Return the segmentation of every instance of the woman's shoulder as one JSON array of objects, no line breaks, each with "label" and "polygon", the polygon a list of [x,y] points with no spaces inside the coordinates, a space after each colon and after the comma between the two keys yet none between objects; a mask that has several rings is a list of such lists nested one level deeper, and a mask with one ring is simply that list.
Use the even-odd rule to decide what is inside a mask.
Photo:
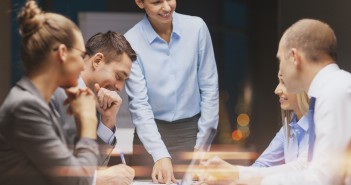
[{"label": "woman's shoulder", "polygon": [[38,111],[42,112],[44,110],[48,110],[48,105],[39,97],[38,97],[25,89],[21,88],[17,86],[14,86],[9,93],[5,100],[1,111],[7,112],[7,114],[17,114],[20,112],[24,113],[25,112],[34,112]]},{"label": "woman's shoulder", "polygon": [[193,26],[197,26],[195,25],[201,26],[205,23],[203,19],[201,17],[189,15],[182,14],[175,12],[174,11],[174,15],[177,20],[179,20],[180,23],[189,25],[189,24]]}]

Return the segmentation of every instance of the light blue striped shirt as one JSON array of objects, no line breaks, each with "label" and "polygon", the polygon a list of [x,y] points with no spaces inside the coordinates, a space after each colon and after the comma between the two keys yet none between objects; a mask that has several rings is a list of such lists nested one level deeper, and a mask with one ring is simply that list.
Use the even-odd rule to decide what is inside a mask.
[{"label": "light blue striped shirt", "polygon": [[207,129],[211,127],[217,128],[218,122],[218,76],[211,38],[207,27],[204,21],[198,17],[184,15],[174,12],[172,22],[173,28],[169,44],[165,41],[155,32],[146,16],[124,35],[137,53],[137,60],[132,64],[132,68],[130,76],[126,83],[126,92],[128,93],[130,101],[130,109],[132,116],[133,122],[136,127],[138,134],[146,149],[153,157],[154,161],[164,157],[170,157],[168,152],[158,132],[154,119],[169,121],[192,117],[198,113],[202,113],[198,123],[199,129],[196,142],[196,148],[200,145]]},{"label": "light blue striped shirt", "polygon": [[[100,138],[101,139],[107,144],[112,144],[115,138],[115,128],[114,131],[111,130],[101,122],[101,117],[98,118],[99,122],[97,130],[97,134]],[[86,85],[81,77],[78,80],[78,87],[81,88],[86,88]]]},{"label": "light blue striped shirt", "polygon": [[296,160],[302,154],[306,154],[308,149],[309,135],[309,129],[308,120],[307,116],[303,116],[298,122],[295,114],[289,126],[290,128],[290,137],[287,137],[283,128],[281,128],[269,145],[259,158],[255,162],[252,166],[259,167],[269,167],[288,163]]}]

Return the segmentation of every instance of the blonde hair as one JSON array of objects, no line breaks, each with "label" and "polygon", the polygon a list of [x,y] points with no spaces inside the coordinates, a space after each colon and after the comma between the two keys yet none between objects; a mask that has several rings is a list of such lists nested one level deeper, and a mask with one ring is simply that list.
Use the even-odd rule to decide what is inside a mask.
[{"label": "blonde hair", "polygon": [[[304,92],[296,94],[296,96],[298,107],[302,115],[306,115],[308,111],[309,107],[309,99],[308,95]],[[281,112],[282,116],[282,122],[283,130],[285,131],[287,138],[290,138],[290,129],[289,125],[292,120],[293,116],[292,118],[293,111],[291,110],[283,110],[282,108]],[[289,143],[289,140],[288,141]]]},{"label": "blonde hair", "polygon": [[21,60],[24,66],[26,73],[30,73],[45,64],[45,59],[50,51],[52,51],[54,44],[58,43],[65,44],[68,49],[71,49],[76,39],[75,38],[74,31],[79,31],[77,25],[67,18],[61,15],[53,13],[46,13],[42,11],[34,0],[27,0],[25,5],[18,14],[17,19],[20,25],[19,32],[21,36],[21,44],[20,48],[21,52]]}]

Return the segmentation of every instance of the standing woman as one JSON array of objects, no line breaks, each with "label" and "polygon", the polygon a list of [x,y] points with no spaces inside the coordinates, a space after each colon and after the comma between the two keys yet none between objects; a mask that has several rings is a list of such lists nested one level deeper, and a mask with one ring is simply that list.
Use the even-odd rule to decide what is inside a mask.
[{"label": "standing woman", "polygon": [[96,130],[97,124],[95,100],[92,92],[86,89],[68,89],[67,93],[69,97],[67,101],[70,105],[69,111],[75,116],[78,123],[78,134],[80,138],[72,151],[67,148],[64,134],[56,112],[50,102],[51,97],[58,86],[66,88],[76,86],[78,77],[83,69],[83,59],[85,55],[85,49],[82,35],[78,27],[71,21],[62,15],[51,13],[43,13],[34,0],[28,0],[18,15],[18,20],[20,24],[21,46],[21,57],[25,70],[25,75],[11,90],[0,109],[0,184],[26,184],[45,185],[50,184],[75,185],[82,184],[91,185],[99,154],[96,140]]},{"label": "standing woman", "polygon": [[[153,181],[162,183],[174,181],[171,159],[175,165],[185,161],[179,155],[184,152],[192,152],[197,150],[209,128],[217,128],[218,122],[218,76],[211,38],[205,22],[199,17],[184,15],[175,12],[176,0],[135,0],[138,7],[145,10],[145,17],[124,35],[137,53],[137,60],[132,65],[131,75],[126,82],[126,88],[130,101],[130,109],[136,130],[134,141],[134,146],[142,143],[146,150],[153,157],[148,159],[144,155],[140,155],[139,160],[133,155],[133,164],[138,165],[145,165],[145,161],[151,161],[151,166],[154,162],[152,175]],[[138,152],[136,146],[133,151]]]},{"label": "standing woman", "polygon": [[309,99],[306,93],[292,94],[287,93],[285,85],[279,72],[279,83],[275,89],[275,93],[279,98],[282,114],[282,120],[283,126],[273,139],[270,144],[255,162],[253,165],[248,167],[232,165],[217,157],[208,160],[205,165],[208,170],[199,177],[208,184],[228,184],[237,180],[242,180],[246,183],[251,181],[260,180],[266,176],[281,172],[298,171],[305,169],[308,164],[308,154],[309,138],[310,132],[307,113],[309,105]]}]

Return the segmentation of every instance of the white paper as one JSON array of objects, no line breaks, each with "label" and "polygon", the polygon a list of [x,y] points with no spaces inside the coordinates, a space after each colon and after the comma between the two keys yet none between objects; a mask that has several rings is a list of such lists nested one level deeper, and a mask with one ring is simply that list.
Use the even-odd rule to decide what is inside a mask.
[{"label": "white paper", "polygon": [[[156,184],[150,181],[134,181],[132,185],[163,185],[161,184]],[[180,184],[173,183],[170,185],[178,185]]]}]

